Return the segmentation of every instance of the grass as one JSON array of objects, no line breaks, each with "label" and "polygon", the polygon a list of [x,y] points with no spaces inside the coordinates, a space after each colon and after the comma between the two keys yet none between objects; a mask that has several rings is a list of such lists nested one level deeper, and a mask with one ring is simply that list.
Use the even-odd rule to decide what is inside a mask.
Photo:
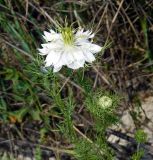
[{"label": "grass", "polygon": [[[57,160],[62,158],[63,154],[68,155],[73,159],[74,158],[81,160],[89,159],[94,160],[109,159],[113,159],[115,154],[107,143],[107,138],[105,135],[107,128],[117,123],[118,119],[115,115],[118,113],[119,99],[125,104],[130,103],[135,98],[137,91],[141,90],[142,85],[148,87],[152,73],[152,51],[151,44],[153,37],[151,36],[153,23],[151,15],[153,11],[152,6],[152,1],[113,1],[49,1],[23,0],[25,1],[17,0],[12,1],[6,0],[0,0],[0,97],[0,127],[1,125],[0,137],[10,140],[10,151],[14,152],[15,141],[20,140],[21,144],[26,140],[28,145],[32,145],[38,153],[40,149],[48,149],[53,150]],[[51,28],[55,28],[57,21],[63,25],[66,16],[69,24],[74,23],[74,27],[82,26],[87,29],[92,29],[96,34],[94,41],[98,44],[103,46],[108,42],[112,43],[104,52],[97,55],[97,60],[93,64],[74,72],[66,67],[58,74],[53,74],[51,70],[46,71],[43,67],[43,58],[37,54],[37,49],[43,41],[42,36],[43,31]],[[110,109],[98,108],[97,103],[99,96],[106,95],[111,97],[113,101],[113,105]],[[123,105],[119,110],[124,110],[130,106]],[[135,78],[137,82],[136,89],[133,82]],[[142,78],[142,84],[138,81]],[[4,128],[8,131],[6,135]],[[39,158],[42,155],[37,154]],[[142,77],[145,76],[145,81]]]}]

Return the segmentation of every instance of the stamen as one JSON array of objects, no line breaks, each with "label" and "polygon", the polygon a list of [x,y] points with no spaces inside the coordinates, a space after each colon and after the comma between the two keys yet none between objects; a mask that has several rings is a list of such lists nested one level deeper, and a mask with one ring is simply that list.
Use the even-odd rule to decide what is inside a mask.
[{"label": "stamen", "polygon": [[64,27],[66,28],[62,28],[61,31],[61,32],[63,39],[65,45],[73,45],[74,43],[74,35],[73,31],[71,27]]}]

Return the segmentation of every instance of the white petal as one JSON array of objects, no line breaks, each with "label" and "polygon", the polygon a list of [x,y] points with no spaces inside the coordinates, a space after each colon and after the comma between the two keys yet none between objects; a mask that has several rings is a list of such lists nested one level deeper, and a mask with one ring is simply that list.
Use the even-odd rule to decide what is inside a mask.
[{"label": "white petal", "polygon": [[87,31],[83,32],[82,34],[88,37],[91,33],[88,29]]},{"label": "white petal", "polygon": [[50,33],[57,33],[53,30],[51,28],[50,31],[49,29]]},{"label": "white petal", "polygon": [[72,54],[73,54],[74,59],[77,60],[81,60],[85,59],[85,57],[81,49],[77,47]]},{"label": "white petal", "polygon": [[66,56],[65,58],[66,55],[62,53],[61,54],[59,61],[56,63],[54,65],[55,68],[59,68],[63,66],[64,64],[65,66],[65,60]]},{"label": "white petal", "polygon": [[71,63],[75,60],[72,53],[64,53],[67,55],[65,65],[66,63],[66,65]]},{"label": "white petal", "polygon": [[85,61],[90,62],[88,63],[92,63],[95,59],[95,57],[91,51],[91,46],[90,48],[91,44],[92,43],[84,43],[84,45],[80,46],[80,48],[84,56]]},{"label": "white petal", "polygon": [[93,35],[92,32],[88,30],[84,32],[83,33],[83,29],[79,30],[78,30],[75,36],[76,38],[76,42],[88,40],[89,38],[93,38],[94,37],[94,33]]},{"label": "white petal", "polygon": [[43,49],[38,49],[40,55],[47,55],[49,52],[50,51],[46,48],[41,48]]},{"label": "white petal", "polygon": [[50,50],[56,49],[60,49],[60,51],[63,47],[63,43],[62,43],[59,41],[55,42],[57,43],[53,42],[45,43],[46,44],[42,44],[40,45],[44,48],[48,48]]},{"label": "white petal", "polygon": [[90,63],[94,61],[95,59],[94,55],[90,52],[84,52],[85,58],[86,61]]},{"label": "white petal", "polygon": [[98,45],[94,44],[90,44],[90,48],[89,49],[92,53],[96,53],[101,51],[102,47],[101,47]]},{"label": "white petal", "polygon": [[83,60],[79,61],[76,61],[72,63],[67,65],[68,67],[73,69],[77,69],[84,66],[85,61]]},{"label": "white petal", "polygon": [[67,65],[75,61],[75,60],[71,52],[65,52],[67,51],[63,52],[62,53],[59,61],[55,64],[53,65],[57,68],[60,67],[64,65]]},{"label": "white petal", "polygon": [[80,67],[84,67],[85,61],[86,60],[82,60],[78,61]]},{"label": "white petal", "polygon": [[45,63],[46,61],[46,65],[45,66],[47,67],[55,64],[59,62],[57,61],[59,61],[61,56],[61,52],[58,52],[50,51],[46,58]]},{"label": "white petal", "polygon": [[53,33],[52,31],[52,33],[45,31],[44,32],[44,36],[43,37],[47,42],[51,41],[55,41],[61,38],[61,34],[55,32]]},{"label": "white petal", "polygon": [[84,50],[85,49],[91,52],[92,53],[96,53],[101,51],[102,49],[103,48],[98,45],[94,44],[93,44],[88,41],[89,42],[83,42],[79,44],[81,44],[81,48]]},{"label": "white petal", "polygon": [[83,29],[79,29],[76,33],[76,36],[80,36],[83,32]]},{"label": "white petal", "polygon": [[44,35],[43,38],[47,41],[51,41],[51,38],[52,34],[46,31],[44,31]]},{"label": "white petal", "polygon": [[93,38],[95,36],[94,32],[93,34],[91,34],[90,33],[89,38]]},{"label": "white petal", "polygon": [[58,72],[62,67],[55,68],[54,66],[53,71],[54,72]]}]

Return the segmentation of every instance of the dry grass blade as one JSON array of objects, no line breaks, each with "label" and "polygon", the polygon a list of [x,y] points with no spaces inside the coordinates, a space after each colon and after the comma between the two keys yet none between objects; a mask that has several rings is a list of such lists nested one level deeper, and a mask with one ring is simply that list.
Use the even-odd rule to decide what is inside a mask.
[{"label": "dry grass blade", "polygon": [[5,40],[3,40],[4,42],[5,43],[11,47],[17,50],[23,54],[28,57],[32,60],[35,60],[33,56],[29,53],[28,53],[25,51],[21,49],[16,46]]},{"label": "dry grass blade", "polygon": [[110,36],[110,34],[112,30],[114,24],[119,13],[123,4],[124,0],[123,0],[119,3],[118,4],[119,6],[117,11],[115,15],[114,16],[109,29],[107,39],[106,37],[106,42],[107,42]]}]

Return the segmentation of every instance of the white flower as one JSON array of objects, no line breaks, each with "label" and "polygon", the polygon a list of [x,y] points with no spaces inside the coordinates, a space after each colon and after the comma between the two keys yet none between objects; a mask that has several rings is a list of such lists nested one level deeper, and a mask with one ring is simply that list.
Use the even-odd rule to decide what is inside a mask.
[{"label": "white flower", "polygon": [[66,28],[61,28],[60,32],[58,33],[52,30],[48,31],[50,32],[44,31],[43,39],[44,38],[46,42],[46,43],[42,45],[42,49],[38,49],[40,55],[46,55],[45,63],[45,67],[53,67],[53,72],[58,72],[64,65],[68,67],[73,69],[77,69],[84,66],[85,62],[89,62],[90,63],[94,61],[95,60],[95,56],[94,56],[96,53],[101,51],[102,47],[99,46],[95,44],[91,43],[90,39],[94,37],[94,34],[88,30],[89,31],[85,31],[82,29],[77,30],[79,31],[73,31],[71,27],[64,27]]},{"label": "white flower", "polygon": [[112,102],[113,103],[111,98],[107,96],[103,96],[99,98],[98,105],[104,108],[107,108],[112,106]]}]

